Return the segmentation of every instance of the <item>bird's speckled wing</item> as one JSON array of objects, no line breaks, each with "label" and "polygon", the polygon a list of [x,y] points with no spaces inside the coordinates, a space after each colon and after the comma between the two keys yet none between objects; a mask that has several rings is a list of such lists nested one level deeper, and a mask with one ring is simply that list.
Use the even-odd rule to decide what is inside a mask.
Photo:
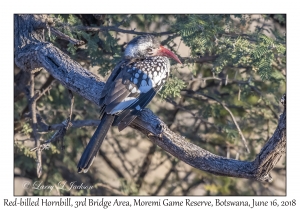
[{"label": "bird's speckled wing", "polygon": [[116,78],[120,73],[122,69],[122,66],[126,65],[127,61],[125,60],[121,60],[121,61],[117,63],[117,64],[114,68],[112,72],[107,80],[103,89],[101,93],[100,100],[100,104],[104,103],[103,102],[103,100],[107,94],[109,89],[110,89],[112,84],[113,84],[113,80],[114,82]]},{"label": "bird's speckled wing", "polygon": [[108,79],[107,84],[104,88],[105,92],[101,96],[102,103],[105,107],[105,112],[109,114],[114,114],[119,116],[116,122],[122,122],[123,126],[121,130],[125,128],[139,113],[151,100],[160,89],[165,82],[168,76],[168,60],[161,57],[156,57],[154,58],[146,59],[132,63],[128,62],[121,63],[118,67],[119,69],[114,69],[115,74]]}]

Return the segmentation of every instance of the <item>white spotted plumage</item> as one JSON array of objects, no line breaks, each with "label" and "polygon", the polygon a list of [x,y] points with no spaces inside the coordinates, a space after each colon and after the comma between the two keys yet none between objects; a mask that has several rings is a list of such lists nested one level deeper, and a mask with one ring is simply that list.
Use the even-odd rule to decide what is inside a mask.
[{"label": "white spotted plumage", "polygon": [[[128,90],[133,94],[137,94],[146,93],[153,88],[160,86],[165,83],[165,78],[167,77],[169,70],[169,59],[162,57],[153,57],[153,58],[142,60],[144,61],[137,62],[130,68],[126,71],[131,74],[130,80],[132,83],[127,86]],[[138,100],[137,98],[128,96],[113,109],[110,114],[117,114],[124,110]],[[135,110],[140,110],[141,108],[139,105],[133,108],[137,109]],[[156,62],[156,66],[154,66],[155,64]]]}]

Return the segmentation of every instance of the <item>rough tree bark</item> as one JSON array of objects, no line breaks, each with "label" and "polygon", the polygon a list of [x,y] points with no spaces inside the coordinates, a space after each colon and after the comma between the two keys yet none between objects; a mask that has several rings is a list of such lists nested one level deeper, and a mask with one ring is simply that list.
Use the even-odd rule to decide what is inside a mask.
[{"label": "rough tree bark", "polygon": [[[250,162],[237,160],[223,157],[213,154],[185,140],[185,138],[173,132],[156,116],[149,110],[149,109],[145,109],[142,113],[131,125],[131,127],[144,134],[155,144],[179,159],[196,168],[214,174],[219,175],[252,179],[262,181],[272,181],[270,174],[269,174],[285,151],[286,141],[286,110],[284,110],[279,119],[277,128],[272,136],[266,143],[254,161]],[[59,49],[44,40],[44,30],[50,30],[52,21],[45,15],[15,15],[14,23],[15,43],[14,48],[16,65],[23,71],[30,72],[37,68],[43,68],[63,85],[72,91],[76,92],[84,98],[98,105],[99,99],[104,83],[95,75],[85,69],[79,64],[73,60]]]}]

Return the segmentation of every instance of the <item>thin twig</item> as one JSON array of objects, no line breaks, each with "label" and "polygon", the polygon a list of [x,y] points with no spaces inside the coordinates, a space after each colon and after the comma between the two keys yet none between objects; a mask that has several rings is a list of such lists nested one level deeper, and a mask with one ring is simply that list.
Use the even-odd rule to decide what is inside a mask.
[{"label": "thin twig", "polygon": [[163,45],[169,44],[168,43],[168,42],[175,39],[175,38],[180,36],[180,34],[176,33],[169,35],[168,38],[167,38],[160,43]]},{"label": "thin twig", "polygon": [[131,14],[130,14],[128,15],[123,19],[121,20],[123,21],[121,21],[117,24],[114,26],[118,28],[119,27],[131,17]]},{"label": "thin twig", "polygon": [[185,171],[186,173],[186,175],[182,178],[179,177],[179,170],[175,170],[176,178],[177,179],[175,183],[174,181],[168,190],[165,194],[166,195],[172,195],[173,191],[178,187],[181,187],[181,190],[183,190],[182,184],[187,183],[188,181],[189,176],[192,174],[192,171]]},{"label": "thin twig", "polygon": [[149,169],[149,167],[152,161],[152,159],[156,149],[156,145],[154,144],[153,143],[149,150],[147,154],[139,171],[139,176],[137,177],[136,186],[139,191],[142,186],[142,184],[147,173]]},{"label": "thin twig", "polygon": [[211,62],[217,59],[218,56],[216,55],[212,56],[207,56],[196,58],[184,57],[180,57],[181,62],[185,64],[190,63],[202,63]]},{"label": "thin twig", "polygon": [[[102,26],[98,27],[82,26],[76,26],[78,27],[73,27],[76,30],[81,30],[93,32],[106,31],[115,31],[117,32],[129,34],[142,35],[150,34],[156,36],[160,36],[174,34],[174,32],[172,31],[167,31],[158,33],[154,32],[150,33],[144,32],[135,31],[135,29],[131,30],[122,29],[117,27],[118,26]],[[70,28],[72,29],[72,27]]]},{"label": "thin twig", "polygon": [[[118,149],[122,155],[125,161],[131,166],[132,170],[134,169],[135,165],[128,160],[124,154],[127,152],[125,151],[124,150],[120,144],[120,141],[116,138],[112,138],[116,144],[118,148]],[[127,151],[128,153],[128,150]]]},{"label": "thin twig", "polygon": [[132,176],[132,175],[130,171],[125,164],[125,161],[124,160],[126,159],[123,154],[123,157],[121,157],[120,153],[117,151],[113,143],[109,141],[107,141],[113,149],[115,153],[118,157],[122,165],[125,170],[130,176],[131,178]]},{"label": "thin twig", "polygon": [[[40,147],[40,143],[38,134],[37,129],[37,125],[36,108],[36,104],[34,86],[35,86],[34,79],[34,75],[32,72],[31,76],[30,87],[30,106],[32,122],[32,131],[33,137],[35,141],[35,147],[39,148]],[[39,178],[42,174],[42,165],[41,150],[36,150],[36,155],[37,173],[37,177]]]},{"label": "thin twig", "polygon": [[164,164],[167,160],[169,160],[170,157],[168,156],[170,156],[167,152],[166,155],[168,157],[166,157],[157,164],[149,169],[149,171],[154,171],[159,167]]},{"label": "thin twig", "polygon": [[71,90],[68,89],[68,91],[71,103],[70,106],[70,110],[68,118],[68,123],[66,127],[66,131],[70,126],[72,126],[71,120],[72,118],[72,114],[74,103],[74,96]]},{"label": "thin twig", "polygon": [[[31,149],[31,151],[41,151],[45,149],[46,146],[48,149],[49,144],[59,140],[63,141],[63,138],[66,132],[67,127],[69,123],[69,119],[68,119],[61,123],[65,126],[62,127],[54,133],[51,137],[51,138],[44,142],[46,143],[42,144],[41,144]],[[62,145],[62,150],[64,147],[62,143]]]},{"label": "thin twig", "polygon": [[65,126],[62,127],[54,133],[54,134],[50,139],[45,142],[47,143],[52,143],[62,138],[63,138],[64,134],[65,136],[66,129],[69,123],[69,119],[67,119],[61,123]]},{"label": "thin twig", "polygon": [[[73,128],[78,128],[88,126],[95,126],[99,125],[100,121],[101,120],[77,120],[75,121],[71,121],[71,125],[69,126]],[[60,124],[56,124],[50,125],[44,128],[45,129],[40,129],[39,132],[47,132],[55,130],[58,130],[64,127],[65,125],[62,123],[58,123]]]},{"label": "thin twig", "polygon": [[23,142],[28,141],[35,141],[35,139],[33,138],[29,138],[27,139],[20,140],[18,139],[13,140],[15,141]]},{"label": "thin twig", "polygon": [[111,160],[111,158],[107,157],[106,153],[102,150],[100,149],[99,153],[110,168],[117,174],[118,178],[122,179],[126,179],[125,178],[123,174],[119,169],[118,166],[115,165]]},{"label": "thin twig", "polygon": [[97,183],[98,184],[94,185],[94,187],[98,188],[96,187],[101,187],[109,190],[115,194],[118,195],[123,195],[121,196],[127,195],[117,189],[113,188],[110,186],[106,184],[101,183]]},{"label": "thin twig", "polygon": [[31,152],[36,151],[41,151],[45,149],[47,149],[47,151],[50,147],[50,143],[44,143],[46,144],[42,144],[38,147],[37,147],[30,149]]},{"label": "thin twig", "polygon": [[[52,85],[54,84],[52,83],[54,79],[55,78],[51,75],[50,75],[45,83],[44,83],[39,91],[40,93],[42,89],[43,90],[44,90],[48,88],[49,86],[49,85],[53,84]],[[22,115],[21,119],[23,119],[23,117],[25,117],[27,112],[29,112],[29,103],[23,110],[21,113],[21,117]],[[29,74],[29,78],[30,80],[30,76]],[[26,76],[28,75],[26,74],[25,74]],[[30,97],[29,94],[28,97]],[[35,100],[37,100],[36,98]]]},{"label": "thin twig", "polygon": [[53,80],[50,85],[41,92],[36,94],[34,97],[34,100],[37,101],[42,97],[40,96],[43,96],[47,92],[51,90],[56,80]]},{"label": "thin twig", "polygon": [[51,33],[52,33],[59,38],[70,42],[71,43],[77,46],[81,46],[81,45],[85,44],[85,42],[81,40],[78,40],[69,36],[65,34],[53,27],[50,27]]},{"label": "thin twig", "polygon": [[251,84],[251,80],[249,78],[247,81],[243,81],[237,80],[236,79],[230,80],[226,77],[227,78],[210,77],[207,77],[203,78],[196,78],[190,81],[195,81],[200,79],[201,80],[205,82],[207,80],[215,80],[220,81],[224,80],[226,81],[226,85],[231,83],[235,83],[239,85],[238,100],[240,100],[240,96],[241,92],[240,85],[248,85],[251,89],[253,91],[260,95],[261,99],[265,102],[265,105],[269,108],[273,115],[276,120],[278,117],[276,112],[272,109],[270,105],[268,105],[263,94],[262,93],[257,87]]},{"label": "thin twig", "polygon": [[248,147],[247,142],[237,122],[236,121],[235,117],[234,116],[228,107],[223,103],[217,100],[215,101],[217,101],[222,105],[225,110],[227,110],[231,117],[235,125],[238,130],[239,133],[241,137],[245,147],[248,153],[250,153],[250,151]]},{"label": "thin twig", "polygon": [[229,113],[239,133],[241,137],[243,143],[245,147],[247,152],[250,153],[250,151],[247,145],[247,142],[237,122],[234,116],[228,107],[222,102],[215,98],[211,96],[205,95],[207,94],[197,93],[196,92],[189,90],[184,90],[182,91],[186,91],[188,92],[188,95],[186,96],[192,97],[197,99],[197,97],[193,97],[195,96],[189,94],[190,93],[202,96],[217,102]]},{"label": "thin twig", "polygon": [[157,195],[166,183],[168,179],[172,172],[174,172],[175,168],[177,164],[177,162],[173,160],[172,162],[172,166],[165,176],[161,183],[160,184],[152,195],[152,196]]},{"label": "thin twig", "polygon": [[190,114],[195,118],[200,120],[207,124],[209,124],[209,125],[214,127],[215,129],[219,130],[219,129],[215,124],[208,121],[202,118],[191,111],[182,106],[181,106],[178,104],[173,100],[169,98],[166,98],[166,101],[170,103],[176,107],[177,108],[186,112]]},{"label": "thin twig", "polygon": [[182,195],[187,195],[187,193],[191,191],[192,188],[196,187],[201,184],[204,184],[205,183],[202,177],[201,179],[199,179],[189,185],[186,189],[182,190]]}]

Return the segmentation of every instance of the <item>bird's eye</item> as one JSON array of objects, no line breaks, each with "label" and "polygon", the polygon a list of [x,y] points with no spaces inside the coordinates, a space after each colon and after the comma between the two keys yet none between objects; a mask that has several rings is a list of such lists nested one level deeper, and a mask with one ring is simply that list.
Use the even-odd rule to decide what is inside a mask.
[{"label": "bird's eye", "polygon": [[152,52],[152,48],[148,48],[147,51],[148,52]]}]

